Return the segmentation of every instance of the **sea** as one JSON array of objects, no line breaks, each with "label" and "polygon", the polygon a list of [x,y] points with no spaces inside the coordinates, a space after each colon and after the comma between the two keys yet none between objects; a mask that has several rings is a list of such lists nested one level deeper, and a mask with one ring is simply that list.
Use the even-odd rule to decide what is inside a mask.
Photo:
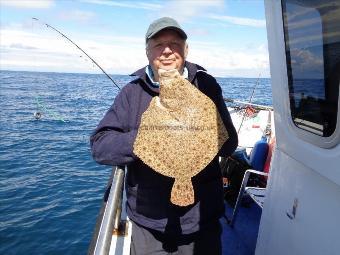
[{"label": "sea", "polygon": [[[119,90],[104,74],[87,74],[40,72],[7,71],[1,70],[0,75],[0,239],[0,254],[86,254],[93,234],[96,220],[112,167],[97,164],[91,157],[89,137],[113,102]],[[221,86],[225,98],[243,101],[251,101],[257,104],[272,105],[270,78],[216,78]],[[118,86],[122,87],[134,78],[127,75],[110,75]],[[41,119],[37,120],[34,115],[37,111],[42,113]]]}]

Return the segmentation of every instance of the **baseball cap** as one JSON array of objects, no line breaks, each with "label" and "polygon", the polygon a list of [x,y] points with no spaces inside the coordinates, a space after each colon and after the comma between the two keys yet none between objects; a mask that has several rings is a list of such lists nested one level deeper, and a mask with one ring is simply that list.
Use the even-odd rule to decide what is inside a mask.
[{"label": "baseball cap", "polygon": [[180,26],[177,21],[172,18],[168,17],[163,17],[161,18],[160,18],[151,23],[146,33],[145,39],[147,41],[159,32],[164,29],[171,29],[179,33],[179,34],[183,39],[187,39],[187,36],[183,29]]}]

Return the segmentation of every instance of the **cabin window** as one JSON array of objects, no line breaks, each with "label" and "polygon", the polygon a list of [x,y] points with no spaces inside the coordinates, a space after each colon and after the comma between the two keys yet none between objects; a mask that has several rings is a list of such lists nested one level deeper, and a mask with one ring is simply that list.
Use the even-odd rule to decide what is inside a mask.
[{"label": "cabin window", "polygon": [[319,136],[328,137],[334,133],[336,126],[337,120],[339,89],[340,63],[340,4],[338,0],[318,1],[286,0],[282,0],[283,19],[286,53],[290,105],[293,122],[297,127],[313,133]]}]

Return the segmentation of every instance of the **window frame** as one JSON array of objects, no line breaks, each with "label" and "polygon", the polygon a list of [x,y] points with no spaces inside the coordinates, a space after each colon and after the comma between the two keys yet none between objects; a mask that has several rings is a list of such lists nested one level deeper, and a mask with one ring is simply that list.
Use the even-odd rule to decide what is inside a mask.
[{"label": "window frame", "polygon": [[[296,133],[298,137],[307,142],[315,145],[322,148],[331,148],[339,144],[340,136],[340,88],[338,92],[337,110],[337,114],[336,112],[337,119],[335,124],[335,128],[333,132],[330,136],[321,136],[308,130],[308,128],[301,128],[296,122],[296,120],[292,114],[292,104],[294,99],[288,95],[288,103],[287,108],[289,116],[289,125],[292,130]],[[288,32],[286,27],[284,18],[285,10],[285,4],[290,0],[281,0],[281,12],[283,37],[284,41],[284,45],[285,63],[286,75],[287,89],[286,93],[290,93],[291,87],[295,85],[291,83],[292,73],[290,62],[291,64],[291,59],[289,55],[290,49],[286,47],[289,43]],[[323,44],[323,67],[325,70],[325,63],[328,61],[325,58],[325,44]],[[327,83],[326,77],[324,77],[324,82]],[[323,34],[322,37],[323,40]],[[339,84],[340,87],[340,81]]]}]

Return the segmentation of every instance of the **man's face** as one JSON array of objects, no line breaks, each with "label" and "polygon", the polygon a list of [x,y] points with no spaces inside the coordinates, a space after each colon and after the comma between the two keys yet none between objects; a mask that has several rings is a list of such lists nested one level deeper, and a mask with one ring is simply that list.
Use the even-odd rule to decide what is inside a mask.
[{"label": "man's face", "polygon": [[172,30],[165,29],[156,34],[153,38],[149,39],[147,44],[146,53],[150,64],[153,70],[155,76],[155,80],[158,81],[158,69],[162,69],[166,70],[177,69],[182,74],[185,60],[187,55],[188,49],[187,45],[184,39],[182,39],[178,33]]}]

